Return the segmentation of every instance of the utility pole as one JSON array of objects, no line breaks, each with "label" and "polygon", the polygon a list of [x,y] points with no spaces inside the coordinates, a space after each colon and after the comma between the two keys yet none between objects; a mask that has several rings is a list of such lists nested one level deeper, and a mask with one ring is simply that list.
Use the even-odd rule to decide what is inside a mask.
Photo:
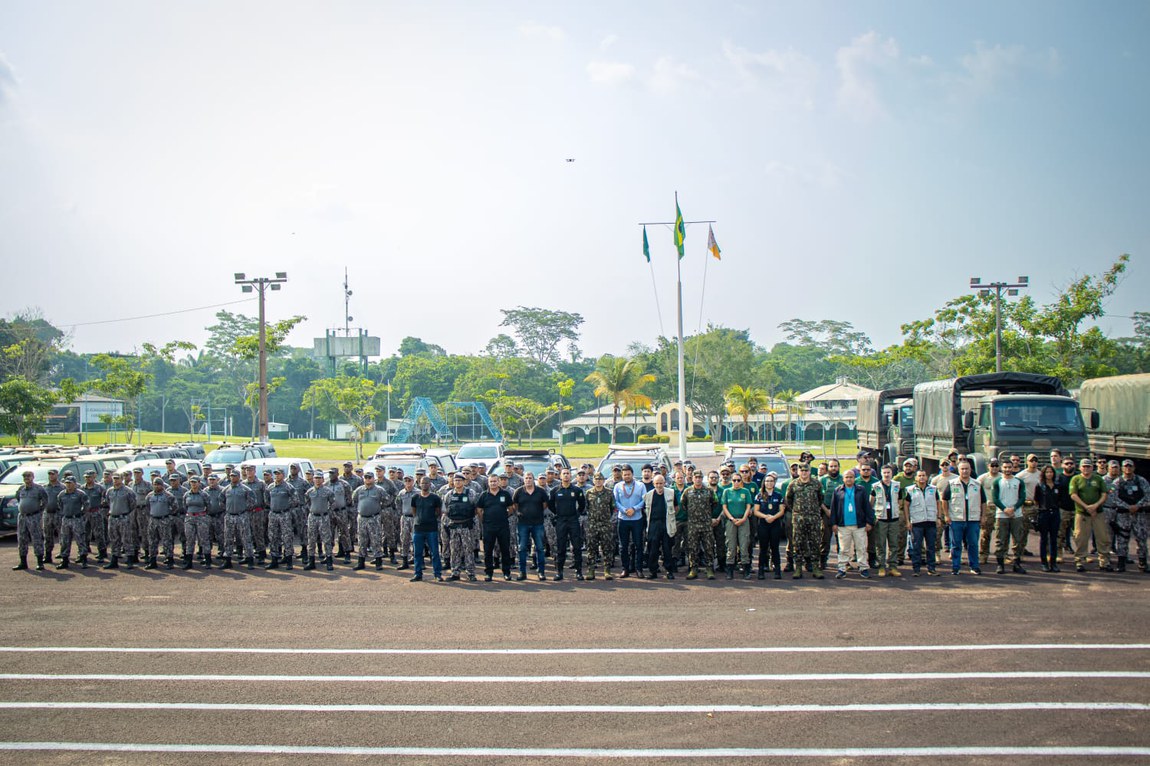
[{"label": "utility pole", "polygon": [[996,372],[1002,372],[1002,343],[1001,320],[1001,303],[1004,289],[1008,297],[1013,297],[1019,295],[1019,289],[1028,288],[1028,276],[1019,276],[1016,283],[1002,282],[982,283],[980,278],[974,276],[970,280],[970,289],[978,291],[980,295],[985,297],[993,293],[995,297],[995,350]]},{"label": "utility pole", "polygon": [[258,350],[259,362],[259,390],[258,439],[266,442],[268,435],[267,392],[266,324],[265,313],[265,294],[269,286],[272,291],[279,291],[288,278],[286,272],[276,272],[274,278],[263,277],[247,278],[244,273],[234,273],[235,283],[240,285],[243,293],[258,292],[259,304],[259,346]]}]

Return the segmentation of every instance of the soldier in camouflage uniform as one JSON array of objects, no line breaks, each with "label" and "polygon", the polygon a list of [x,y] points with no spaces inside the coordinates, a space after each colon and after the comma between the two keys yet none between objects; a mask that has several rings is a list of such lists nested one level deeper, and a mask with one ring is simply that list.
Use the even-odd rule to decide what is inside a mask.
[{"label": "soldier in camouflage uniform", "polygon": [[249,512],[253,545],[256,561],[263,565],[267,549],[267,529],[268,525],[266,483],[257,477],[254,466],[243,465],[244,478],[242,483],[248,488],[252,495],[252,505]]},{"label": "soldier in camouflage uniform", "polygon": [[105,490],[102,484],[96,481],[97,473],[93,470],[89,470],[84,473],[84,483],[79,489],[88,496],[88,503],[86,521],[88,526],[87,541],[85,553],[90,555],[92,542],[97,545],[97,562],[103,563],[107,558],[107,536],[105,494]]},{"label": "soldier in camouflage uniform", "polygon": [[[182,556],[186,558],[189,554],[189,550],[185,527],[185,513],[184,498],[189,488],[180,481],[181,474],[174,471],[168,474],[168,485],[166,489],[176,500],[175,509],[171,517],[173,541],[180,542]],[[194,550],[194,540],[191,548]]]},{"label": "soldier in camouflage uniform", "polygon": [[187,481],[187,490],[182,497],[181,504],[183,511],[184,534],[183,569],[190,570],[193,565],[193,560],[198,544],[206,569],[211,567],[210,553],[211,549],[210,534],[211,520],[207,510],[211,500],[206,492],[202,489],[200,477],[193,475]]},{"label": "soldier in camouflage uniform", "polygon": [[69,557],[73,540],[75,543],[78,560],[82,568],[87,568],[87,523],[85,517],[87,506],[87,495],[77,488],[75,479],[70,473],[64,480],[64,490],[56,497],[59,507],[61,536],[60,541],[60,550],[61,560],[56,569],[67,569],[69,565]]},{"label": "soldier in camouflage uniform", "polygon": [[459,581],[463,572],[467,574],[469,581],[476,581],[475,570],[475,542],[476,496],[472,489],[466,485],[462,474],[456,474],[453,480],[453,488],[445,500],[446,516],[451,534],[450,549],[450,562],[452,570],[451,581]]},{"label": "soldier in camouflage uniform", "polygon": [[[518,560],[518,513],[513,513],[508,517],[510,539],[509,544],[510,557],[513,564]],[[505,473],[499,476],[499,488],[508,492],[513,498],[515,489],[512,488],[509,473]],[[522,487],[522,482],[518,485]]]},{"label": "soldier in camouflage uniform", "polygon": [[792,523],[794,538],[794,579],[801,579],[805,565],[812,570],[815,579],[823,579],[821,564],[821,543],[824,513],[823,508],[823,496],[821,484],[811,477],[810,465],[802,464],[799,468],[799,478],[788,483],[784,502],[787,507],[792,509]]},{"label": "soldier in camouflage uniform", "polygon": [[1135,467],[1132,460],[1126,458],[1122,463],[1120,476],[1114,483],[1107,500],[1109,504],[1111,495],[1116,497],[1116,519],[1114,541],[1118,559],[1118,571],[1124,571],[1129,554],[1129,543],[1131,535],[1135,536],[1139,570],[1147,573],[1147,537],[1150,530],[1150,483],[1144,478],[1135,474]]},{"label": "soldier in camouflage uniform", "polygon": [[145,570],[156,570],[159,550],[161,544],[165,555],[165,568],[172,569],[174,565],[173,526],[172,518],[176,515],[179,500],[165,488],[163,480],[158,477],[153,482],[153,489],[146,498],[148,504],[149,522]]},{"label": "soldier in camouflage uniform", "polygon": [[203,490],[206,496],[207,502],[210,545],[205,552],[205,561],[211,553],[211,544],[214,544],[221,558],[224,554],[224,546],[225,532],[224,528],[225,516],[225,507],[224,488],[220,485],[218,475],[213,473],[208,476]]},{"label": "soldier in camouflage uniform", "polygon": [[689,569],[687,579],[692,580],[697,578],[700,569],[705,569],[707,579],[714,580],[714,565],[716,553],[713,529],[714,510],[717,503],[715,492],[703,483],[703,472],[696,469],[692,474],[692,484],[682,492],[682,502],[688,514],[686,547]]},{"label": "soldier in camouflage uniform", "polygon": [[115,472],[112,476],[112,485],[106,492],[106,500],[109,512],[108,523],[108,543],[110,559],[103,569],[119,569],[119,561],[123,558],[128,569],[134,568],[134,553],[132,533],[136,498],[134,491],[124,484],[122,476]]},{"label": "soldier in camouflage uniform", "polygon": [[352,507],[357,515],[358,538],[360,543],[355,571],[364,570],[367,556],[372,555],[376,570],[382,570],[384,552],[382,518],[385,513],[385,507],[392,503],[391,493],[376,484],[373,473],[367,472],[365,476],[364,484],[352,491]]},{"label": "soldier in camouflage uniform", "polygon": [[[398,545],[401,561],[397,569],[402,570],[409,568],[413,560],[412,544],[414,531],[414,518],[412,506],[412,498],[419,493],[411,479],[405,479],[404,488],[399,492],[394,501],[394,510],[399,518],[399,530]],[[422,557],[422,551],[414,554]]]},{"label": "soldier in camouflage uniform", "polygon": [[44,561],[50,563],[53,559],[53,549],[59,538],[60,530],[57,499],[59,494],[64,488],[59,479],[58,471],[51,468],[48,472],[48,482],[42,487],[47,495],[47,504],[44,510],[42,520],[42,532],[45,545]]},{"label": "soldier in camouflage uniform", "polygon": [[270,562],[265,568],[268,570],[278,569],[282,560],[286,570],[291,570],[294,550],[294,532],[293,514],[299,503],[299,497],[294,487],[285,480],[282,468],[275,468],[273,482],[266,490],[268,501],[268,530]]},{"label": "soldier in camouflage uniform", "polygon": [[30,543],[37,561],[36,570],[42,572],[45,554],[42,514],[47,506],[48,494],[42,487],[34,482],[34,475],[32,471],[24,471],[22,476],[24,484],[14,493],[18,509],[17,530],[19,562],[12,570],[17,571],[28,569],[27,558]]},{"label": "soldier in camouflage uniform", "polygon": [[[343,471],[339,478],[349,487],[349,505],[347,510],[349,543],[348,548],[349,553],[355,552],[358,541],[358,526],[356,510],[350,499],[350,494],[365,484],[365,479],[355,473],[353,461],[344,461],[343,466]],[[397,490],[389,487],[382,487],[385,491],[391,489],[390,495],[394,495]]]},{"label": "soldier in camouflage uniform", "polygon": [[300,474],[300,467],[298,463],[292,463],[289,467],[289,475],[286,480],[296,491],[298,501],[292,515],[295,535],[300,545],[300,560],[306,560],[306,533],[307,515],[305,498],[307,492],[312,486],[311,476],[306,478]]},{"label": "soldier in camouflage uniform", "polygon": [[308,509],[308,560],[303,569],[311,571],[316,568],[317,547],[320,554],[324,554],[323,559],[327,571],[333,571],[332,552],[333,537],[332,533],[331,514],[336,502],[336,496],[332,489],[324,485],[323,471],[317,471],[313,478],[314,486],[307,491],[305,496]]},{"label": "soldier in camouflage uniform", "polygon": [[254,502],[253,494],[240,480],[240,474],[233,470],[229,475],[229,483],[223,490],[225,512],[224,517],[224,536],[221,554],[224,560],[221,569],[232,569],[232,554],[238,543],[242,546],[243,562],[249,570],[254,568],[251,517],[250,510]]},{"label": "soldier in camouflage uniform", "polygon": [[[400,546],[400,512],[396,505],[396,496],[406,487],[412,487],[412,477],[404,477],[399,489],[395,490],[389,486],[382,486],[376,480],[376,485],[384,495],[382,511],[380,518],[381,536],[380,550],[383,555],[388,555],[390,562],[393,566],[398,564],[396,556]],[[361,545],[357,522],[356,527],[356,539],[352,541],[357,546]]]},{"label": "soldier in camouflage uniform", "polygon": [[614,579],[610,569],[610,559],[615,546],[614,535],[614,528],[611,521],[615,513],[615,506],[613,493],[605,488],[605,477],[601,472],[594,475],[592,489],[586,492],[586,550],[589,574],[589,579],[595,579],[595,562],[602,560],[604,579],[609,580]]},{"label": "soldier in camouflage uniform", "polygon": [[148,513],[146,498],[151,491],[151,483],[144,477],[142,468],[133,469],[130,487],[136,494],[136,502],[133,529],[133,543],[135,550],[134,558],[145,556],[147,545]]},{"label": "soldier in camouflage uniform", "polygon": [[335,500],[330,518],[334,537],[338,542],[336,555],[342,557],[345,563],[350,563],[350,548],[351,544],[350,527],[353,522],[355,512],[351,505],[351,487],[341,479],[338,470],[333,468],[329,470],[328,487],[332,490]]}]

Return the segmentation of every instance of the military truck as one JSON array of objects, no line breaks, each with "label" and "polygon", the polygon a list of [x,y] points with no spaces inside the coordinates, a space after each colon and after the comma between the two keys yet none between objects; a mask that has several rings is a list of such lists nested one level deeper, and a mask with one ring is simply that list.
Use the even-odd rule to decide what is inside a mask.
[{"label": "military truck", "polygon": [[[972,458],[974,474],[985,472],[989,459],[1033,452],[1042,455],[1057,447],[1064,455],[1087,456],[1089,448],[1079,405],[1056,377],[1027,373],[1007,372],[973,375],[918,384],[913,388],[913,405],[915,453],[922,467],[933,473],[938,471],[940,462],[953,450]],[[1092,425],[1097,423],[1097,413],[1092,415]]]},{"label": "military truck", "polygon": [[1082,385],[1079,395],[1079,404],[1083,411],[1091,413],[1092,422],[1088,437],[1090,449],[1096,456],[1120,460],[1128,458],[1135,461],[1137,473],[1144,476],[1150,475],[1150,387],[1150,374],[1136,374],[1086,380]]},{"label": "military truck", "polygon": [[[869,454],[881,464],[886,463],[899,466],[906,457],[914,454],[913,405],[911,398],[913,389],[908,387],[876,391],[865,394],[858,400],[857,417],[858,450]],[[894,416],[895,409],[899,413]]]}]

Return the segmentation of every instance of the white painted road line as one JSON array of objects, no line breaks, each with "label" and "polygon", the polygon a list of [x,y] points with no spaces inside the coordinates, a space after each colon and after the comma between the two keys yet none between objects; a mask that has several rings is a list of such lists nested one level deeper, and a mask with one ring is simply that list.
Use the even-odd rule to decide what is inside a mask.
[{"label": "white painted road line", "polygon": [[1150,703],[1118,702],[1054,702],[950,703],[811,704],[781,705],[696,704],[686,705],[456,705],[430,704],[280,704],[258,703],[192,703],[72,701],[0,701],[0,710],[139,710],[155,712],[185,711],[264,712],[317,712],[324,713],[347,712],[378,713],[465,713],[554,714],[567,713],[616,714],[771,713],[837,713],[852,712],[873,713],[912,712],[916,713],[970,711],[985,712],[1026,711],[1150,711]]},{"label": "white painted road line", "polygon": [[93,752],[293,755],[346,755],[439,757],[572,758],[650,759],[665,758],[782,758],[786,757],[849,758],[1028,757],[1150,757],[1150,747],[1053,746],[859,748],[713,748],[687,749],[531,748],[492,748],[309,746],[267,745],[113,743],[78,742],[0,742],[0,751],[54,751]]},{"label": "white painted road line", "polygon": [[261,682],[446,684],[516,684],[578,683],[582,684],[740,682],[778,681],[787,682],[958,680],[984,679],[989,680],[1120,679],[1129,680],[1150,678],[1149,671],[1045,671],[961,672],[825,673],[651,675],[440,676],[320,675],[173,674],[151,674],[9,673],[0,674],[0,681],[78,681],[141,682]]},{"label": "white painted road line", "polygon": [[947,652],[964,653],[972,651],[1037,651],[1150,650],[1150,643],[1103,644],[1099,643],[1076,644],[992,644],[863,646],[757,647],[696,647],[664,648],[658,647],[576,648],[379,648],[237,647],[98,647],[64,646],[0,646],[0,653],[43,653],[182,654],[272,654],[333,655],[546,655],[601,655],[726,654],[799,654]]}]

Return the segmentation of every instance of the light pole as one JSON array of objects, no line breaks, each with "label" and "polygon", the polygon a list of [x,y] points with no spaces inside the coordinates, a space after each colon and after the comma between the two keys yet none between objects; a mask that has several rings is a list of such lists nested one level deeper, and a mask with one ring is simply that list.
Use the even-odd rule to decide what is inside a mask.
[{"label": "light pole", "polygon": [[970,289],[978,291],[981,296],[989,296],[992,292],[995,297],[995,348],[996,372],[1002,372],[1001,308],[1001,302],[1004,289],[1009,297],[1017,296],[1020,289],[1028,287],[1028,276],[1019,276],[1016,283],[1001,282],[982,283],[980,278],[974,276],[970,280]]},{"label": "light pole", "polygon": [[245,293],[258,292],[259,302],[259,394],[258,439],[265,442],[268,437],[267,392],[266,326],[265,315],[265,292],[269,288],[274,291],[280,291],[282,283],[287,282],[287,273],[277,271],[274,278],[258,277],[247,279],[244,273],[234,273],[235,282]]}]

